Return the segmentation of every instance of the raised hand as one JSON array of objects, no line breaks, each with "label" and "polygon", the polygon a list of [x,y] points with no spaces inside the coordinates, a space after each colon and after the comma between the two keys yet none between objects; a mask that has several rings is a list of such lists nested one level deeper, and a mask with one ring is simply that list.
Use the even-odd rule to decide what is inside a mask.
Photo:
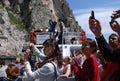
[{"label": "raised hand", "polygon": [[90,29],[97,38],[98,38],[102,35],[101,31],[101,27],[100,22],[96,19],[92,19],[90,15],[89,22],[89,27]]},{"label": "raised hand", "polygon": [[120,17],[120,10],[113,11],[113,14],[112,14],[115,19]]},{"label": "raised hand", "polygon": [[111,22],[109,23],[112,30],[120,35],[120,26],[118,22],[116,21]]}]

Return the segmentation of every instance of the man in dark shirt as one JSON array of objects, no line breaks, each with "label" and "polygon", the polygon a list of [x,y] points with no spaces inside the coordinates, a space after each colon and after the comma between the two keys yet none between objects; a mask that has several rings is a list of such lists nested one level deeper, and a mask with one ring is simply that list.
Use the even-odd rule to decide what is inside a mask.
[{"label": "man in dark shirt", "polygon": [[65,30],[65,24],[64,24],[62,19],[59,19],[58,22],[58,27],[59,25],[58,30],[58,35],[57,36],[59,40],[58,41],[59,44],[62,44],[66,42],[63,40],[63,33]]},{"label": "man in dark shirt", "polygon": [[[120,48],[115,49],[111,49],[113,48],[109,46],[104,37],[101,31],[102,27],[101,29],[101,25],[99,21],[100,20],[94,19],[93,20],[90,16],[89,21],[89,27],[91,31],[92,31],[96,38],[98,45],[99,49],[101,53],[105,59],[105,60],[113,62],[118,62],[119,64],[119,69],[117,79],[114,81],[120,81]],[[120,26],[117,22],[117,21],[114,20],[113,22],[113,19],[111,23],[110,21],[110,25],[112,29],[112,30],[116,32],[120,35]],[[120,10],[116,10],[118,11],[114,11],[114,13],[112,14],[114,18],[115,19],[120,17]]]}]

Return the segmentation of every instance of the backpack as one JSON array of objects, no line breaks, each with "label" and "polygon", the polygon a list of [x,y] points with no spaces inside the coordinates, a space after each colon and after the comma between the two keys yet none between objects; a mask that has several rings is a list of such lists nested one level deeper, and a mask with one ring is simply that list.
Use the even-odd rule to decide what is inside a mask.
[{"label": "backpack", "polygon": [[22,79],[21,78],[17,78],[12,80],[8,80],[8,78],[6,77],[0,77],[0,81],[22,81]]}]

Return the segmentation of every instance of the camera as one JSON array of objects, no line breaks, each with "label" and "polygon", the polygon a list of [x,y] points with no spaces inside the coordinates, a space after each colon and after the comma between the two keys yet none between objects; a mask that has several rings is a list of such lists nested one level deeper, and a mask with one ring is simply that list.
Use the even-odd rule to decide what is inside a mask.
[{"label": "camera", "polygon": [[22,50],[22,52],[24,52],[28,49],[24,47],[23,47]]},{"label": "camera", "polygon": [[94,11],[92,9],[91,14],[91,19],[95,19]]},{"label": "camera", "polygon": [[115,22],[115,20],[114,16],[111,16],[111,22]]},{"label": "camera", "polygon": [[28,47],[24,47],[22,48],[22,52],[26,52],[27,49],[31,49],[29,50],[32,51],[32,47],[30,46]]}]

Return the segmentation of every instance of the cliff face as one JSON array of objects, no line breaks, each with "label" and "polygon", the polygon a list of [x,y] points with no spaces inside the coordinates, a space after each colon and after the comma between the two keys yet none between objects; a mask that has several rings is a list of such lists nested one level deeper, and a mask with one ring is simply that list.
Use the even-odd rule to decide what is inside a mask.
[{"label": "cliff face", "polygon": [[25,42],[24,36],[26,32],[27,31],[22,31],[18,30],[17,26],[18,27],[21,26],[16,24],[18,23],[13,23],[13,20],[10,19],[13,18],[13,19],[15,18],[11,16],[16,15],[11,12],[9,10],[8,12],[6,8],[1,6],[0,9],[0,55],[4,55],[7,56],[11,55],[15,56],[15,55],[19,54],[22,46]]},{"label": "cliff face", "polygon": [[4,1],[0,1],[0,55],[10,56],[10,55],[14,56],[18,55],[18,57],[21,53],[21,50],[24,44],[29,43],[29,31],[33,28],[35,28],[37,30],[42,29],[40,28],[45,29],[45,27],[49,27],[48,21],[50,20],[48,19],[52,19],[56,21],[60,18],[64,20],[66,22],[64,22],[67,29],[68,27],[69,31],[77,31],[81,28],[80,27],[74,17],[72,11],[69,7],[68,2],[67,4],[66,0],[2,0]]},{"label": "cliff face", "polygon": [[48,22],[51,18],[56,21],[60,18],[64,20],[65,22],[66,27],[68,27],[70,31],[76,31],[81,27],[79,27],[77,22],[76,22],[71,9],[69,7],[68,2],[67,4],[66,0],[23,0],[23,2],[18,5],[20,5],[20,9],[22,13],[21,12],[23,19],[24,17],[24,22],[27,28],[33,27],[37,29],[44,28],[49,26]]},{"label": "cliff face", "polygon": [[66,22],[64,22],[67,28],[69,28],[69,31],[75,31],[79,30],[80,26],[79,28],[77,21],[75,19],[71,9],[69,8],[69,4],[65,1],[67,0],[43,0],[43,4],[47,5],[48,7],[52,12],[51,12],[54,17],[56,21],[60,18],[64,20]]}]

